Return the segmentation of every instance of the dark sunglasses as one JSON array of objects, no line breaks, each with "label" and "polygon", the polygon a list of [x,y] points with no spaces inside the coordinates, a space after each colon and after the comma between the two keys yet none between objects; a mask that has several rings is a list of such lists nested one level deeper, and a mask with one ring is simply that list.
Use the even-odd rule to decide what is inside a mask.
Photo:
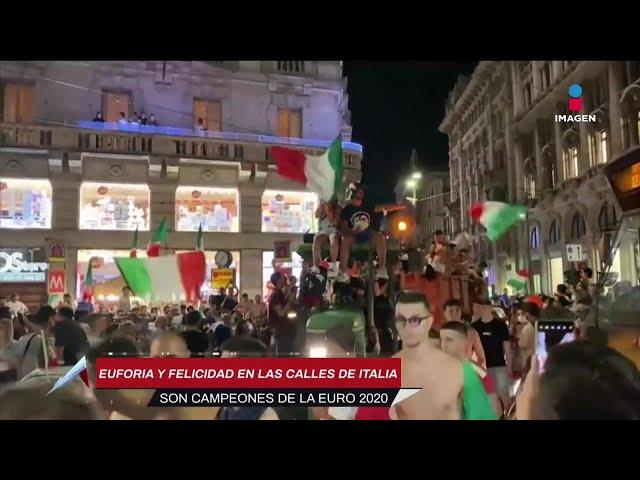
[{"label": "dark sunglasses", "polygon": [[420,325],[421,322],[431,317],[427,316],[413,316],[408,318],[408,319],[401,315],[397,315],[395,319],[396,323],[400,323],[404,326],[408,323],[410,326],[414,327]]}]

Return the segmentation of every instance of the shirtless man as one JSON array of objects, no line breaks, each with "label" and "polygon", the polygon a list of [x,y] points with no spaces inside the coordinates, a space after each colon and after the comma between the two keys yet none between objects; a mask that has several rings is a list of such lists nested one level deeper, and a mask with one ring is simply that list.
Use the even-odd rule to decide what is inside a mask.
[{"label": "shirtless man", "polygon": [[[464,418],[468,419],[495,418],[495,414],[478,375],[471,369],[470,373],[463,369],[463,364],[457,359],[440,350],[429,340],[428,335],[433,319],[424,295],[417,293],[404,293],[399,296],[396,306],[396,325],[404,348],[395,356],[402,359],[401,376],[403,388],[422,388],[419,392],[406,399],[390,409],[391,419],[425,420],[430,419],[453,420],[463,418],[463,404],[465,409]],[[463,399],[463,392],[468,397]]]},{"label": "shirtless man", "polygon": [[[486,360],[484,351],[480,337],[478,333],[475,329],[471,328],[467,330],[468,339],[467,348],[467,357],[472,360],[485,370],[486,368]],[[462,305],[459,299],[449,299],[444,304],[444,317],[446,322],[455,321],[462,323]]]}]

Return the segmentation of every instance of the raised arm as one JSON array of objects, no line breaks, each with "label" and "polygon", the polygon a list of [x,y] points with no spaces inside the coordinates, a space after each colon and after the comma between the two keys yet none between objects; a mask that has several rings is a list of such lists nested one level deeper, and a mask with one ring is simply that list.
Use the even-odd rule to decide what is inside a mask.
[{"label": "raised arm", "polygon": [[381,205],[377,205],[374,210],[374,211],[378,213],[385,212],[392,212],[406,209],[406,205],[396,204],[385,204]]}]

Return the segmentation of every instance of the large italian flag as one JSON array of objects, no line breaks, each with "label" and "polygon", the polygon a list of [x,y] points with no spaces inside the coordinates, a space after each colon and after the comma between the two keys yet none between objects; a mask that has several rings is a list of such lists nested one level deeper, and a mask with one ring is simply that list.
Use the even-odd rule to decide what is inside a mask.
[{"label": "large italian flag", "polygon": [[341,188],[343,172],[342,137],[338,136],[331,144],[328,150],[319,156],[307,155],[300,150],[278,147],[271,147],[271,155],[277,166],[277,170],[280,175],[305,185],[307,189],[318,194],[321,199],[328,201]]},{"label": "large italian flag", "polygon": [[200,288],[205,279],[206,266],[205,255],[201,250],[167,256],[143,258],[117,257],[114,259],[125,281],[136,296],[149,300],[178,302],[183,299],[190,302],[197,302],[200,297]]},{"label": "large italian flag", "polygon": [[492,201],[476,202],[471,207],[470,213],[473,220],[483,225],[487,230],[487,236],[491,242],[499,238],[515,224],[526,219],[527,213],[527,207],[522,205],[514,205],[501,202]]}]

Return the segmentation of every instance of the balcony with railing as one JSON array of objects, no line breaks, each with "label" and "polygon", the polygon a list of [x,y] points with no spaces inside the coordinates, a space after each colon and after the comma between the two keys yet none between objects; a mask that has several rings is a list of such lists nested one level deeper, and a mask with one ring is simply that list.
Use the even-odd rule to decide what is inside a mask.
[{"label": "balcony with railing", "polygon": [[[244,133],[217,131],[197,131],[180,128],[84,121],[51,126],[31,124],[0,123],[0,147],[34,148],[70,152],[95,152],[115,154],[151,155],[182,158],[187,157],[203,159],[259,162],[270,162],[269,146],[282,146],[300,149],[306,153],[318,155],[330,146],[331,141],[305,138],[292,138]],[[343,142],[345,167],[359,170],[363,149],[361,145],[353,142]]]}]

